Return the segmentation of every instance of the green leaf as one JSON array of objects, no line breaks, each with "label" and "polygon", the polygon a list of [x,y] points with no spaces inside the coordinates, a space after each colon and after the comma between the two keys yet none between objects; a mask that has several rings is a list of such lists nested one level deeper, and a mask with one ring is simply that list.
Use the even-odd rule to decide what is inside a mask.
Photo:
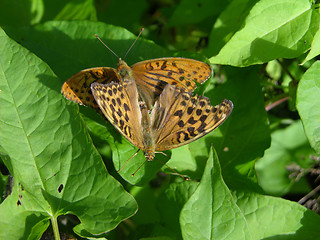
[{"label": "green leaf", "polygon": [[222,0],[218,1],[204,0],[200,1],[188,0],[184,0],[179,3],[170,19],[169,20],[167,27],[177,26],[183,24],[197,23],[202,21],[208,17],[216,15],[224,9],[230,1],[226,1]]},{"label": "green leaf", "polygon": [[159,211],[161,217],[161,221],[162,225],[175,234],[175,239],[182,239],[181,230],[179,220],[181,210],[190,197],[192,195],[199,184],[198,182],[188,181],[182,181],[184,182],[173,183],[168,186],[164,192],[159,198],[157,202],[157,208]]},{"label": "green leaf", "polygon": [[34,24],[39,23],[44,13],[44,4],[42,0],[28,0],[24,1],[14,0],[2,0],[0,3],[0,26],[17,26],[21,27],[22,26],[26,26]]},{"label": "green leaf", "polygon": [[319,239],[317,226],[320,224],[320,217],[311,211],[294,202],[289,201],[279,198],[260,195],[256,193],[244,191],[240,191],[230,192],[221,175],[221,171],[217,157],[213,150],[211,151],[204,174],[198,187],[183,208],[180,215],[180,220],[183,239],[268,239]]},{"label": "green leaf", "polygon": [[320,66],[320,62],[316,61],[305,73],[299,83],[297,93],[297,99],[296,106],[304,126],[305,131],[311,145],[318,154],[320,154],[320,127],[319,123],[320,119]]},{"label": "green leaf", "polygon": [[229,190],[222,179],[220,166],[218,162],[216,153],[211,149],[210,155],[202,178],[199,186],[184,206],[180,215],[180,220],[183,239],[187,240],[192,239],[252,239],[248,226],[244,217],[233,198]]},{"label": "green leaf", "polygon": [[97,20],[95,5],[94,0],[71,0],[67,1],[61,0],[57,0],[53,1],[44,1],[46,10],[46,15],[44,15],[43,21],[50,20],[90,20],[94,21]]},{"label": "green leaf", "polygon": [[273,1],[267,0],[261,0],[254,5],[247,16],[242,23],[242,28],[232,36],[228,42],[224,45],[218,54],[210,59],[212,63],[221,64],[226,64],[236,66],[247,66],[267,62],[274,59],[281,58],[294,58],[301,55],[310,48],[314,36],[318,30],[320,18],[318,13],[312,6],[308,0],[298,0],[300,1],[284,0]]},{"label": "green leaf", "polygon": [[311,45],[311,49],[310,51],[303,62],[301,63],[302,65],[306,62],[312,59],[320,54],[320,31],[319,28],[315,35]]},{"label": "green leaf", "polygon": [[251,9],[259,0],[234,0],[228,5],[224,11],[221,11],[219,16],[213,26],[212,30],[210,34],[209,39],[211,39],[208,44],[208,48],[206,50],[206,55],[211,56],[216,55],[220,50],[233,36],[236,32],[240,30],[242,25],[245,18],[248,14]]},{"label": "green leaf", "polygon": [[108,174],[97,151],[94,147],[76,107],[64,99],[60,93],[61,84],[48,66],[33,54],[13,41],[1,29],[0,34],[0,49],[1,53],[0,66],[0,149],[11,158],[9,166],[15,183],[12,194],[0,205],[0,216],[7,216],[0,219],[0,238],[13,239],[20,239],[35,238],[41,234],[49,224],[49,219],[54,222],[58,216],[64,214],[75,214],[81,222],[77,229],[82,229],[94,234],[99,234],[113,229],[123,220],[134,214],[137,208],[135,201],[114,178]]},{"label": "green leaf", "polygon": [[[320,216],[297,203],[279,198],[269,196],[265,196],[254,193],[245,193],[239,192],[234,195],[236,199],[237,206],[241,209],[242,213],[245,217],[251,233],[252,239],[280,239],[301,240],[301,239],[308,240],[319,239],[319,232],[318,227],[320,223]],[[234,229],[238,229],[236,225]]]},{"label": "green leaf", "polygon": [[[96,9],[97,13],[97,17],[100,22],[104,22],[110,24],[123,27],[135,33],[138,33],[142,27],[146,26],[146,23],[141,23],[141,20],[145,21],[144,19],[148,10],[148,6],[149,2],[145,0],[134,0],[136,1],[128,0],[110,0],[108,1],[95,1]],[[130,19],[130,21],[127,20]]]},{"label": "green leaf", "polygon": [[[290,172],[286,168],[293,163],[306,166],[309,155],[313,153],[304,132],[301,121],[297,121],[284,129],[280,129],[272,133],[272,139],[270,148],[265,153],[263,157],[257,161],[255,168],[257,172],[259,183],[266,193],[280,196],[286,194],[290,189],[293,183],[293,179],[289,179]],[[311,164],[310,160],[308,164]]]}]

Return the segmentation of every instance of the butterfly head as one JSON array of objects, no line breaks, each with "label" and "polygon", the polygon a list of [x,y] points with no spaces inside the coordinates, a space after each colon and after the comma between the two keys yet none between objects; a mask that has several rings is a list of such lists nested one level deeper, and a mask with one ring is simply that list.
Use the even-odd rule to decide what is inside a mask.
[{"label": "butterfly head", "polygon": [[117,64],[117,69],[120,75],[122,80],[126,81],[134,79],[133,78],[132,74],[132,70],[126,63],[126,62],[120,59],[119,58],[118,66]]},{"label": "butterfly head", "polygon": [[155,152],[151,150],[147,150],[144,154],[145,157],[147,161],[153,161],[153,160],[155,156]]}]

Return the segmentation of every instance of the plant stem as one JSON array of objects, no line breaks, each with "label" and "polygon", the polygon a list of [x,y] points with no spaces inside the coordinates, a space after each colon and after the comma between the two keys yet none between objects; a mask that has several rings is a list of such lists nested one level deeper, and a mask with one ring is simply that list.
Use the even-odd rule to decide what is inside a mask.
[{"label": "plant stem", "polygon": [[56,217],[52,216],[51,219],[54,236],[54,239],[56,240],[60,240],[60,236],[59,231],[57,219]]},{"label": "plant stem", "polygon": [[285,96],[287,97],[284,97],[272,103],[265,107],[265,110],[268,111],[269,111],[273,108],[288,100],[289,98],[289,96]]},{"label": "plant stem", "polygon": [[283,62],[278,59],[277,60],[277,61],[281,66],[284,71],[289,75],[293,82],[294,81],[296,84],[298,82],[289,71],[283,63]]}]

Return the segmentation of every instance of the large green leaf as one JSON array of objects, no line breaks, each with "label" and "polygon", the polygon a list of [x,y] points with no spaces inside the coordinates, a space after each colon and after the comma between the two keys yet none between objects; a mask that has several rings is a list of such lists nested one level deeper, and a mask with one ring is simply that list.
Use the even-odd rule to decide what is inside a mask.
[{"label": "large green leaf", "polygon": [[2,152],[10,158],[8,165],[15,182],[11,195],[7,197],[0,207],[0,238],[11,239],[37,239],[47,227],[50,219],[54,224],[58,216],[64,214],[75,214],[82,223],[75,229],[85,235],[85,230],[96,235],[113,229],[123,220],[134,214],[137,209],[135,201],[114,178],[108,174],[98,153],[94,147],[77,109],[63,98],[60,93],[61,83],[46,64],[33,54],[13,41],[1,29],[0,36],[0,119],[0,143]]},{"label": "large green leaf", "polygon": [[220,167],[217,156],[212,150],[211,152],[203,176],[199,185],[182,209],[180,216],[180,221],[183,238],[184,240],[193,239],[274,239],[319,239],[319,231],[317,227],[320,223],[320,217],[311,211],[294,202],[292,202],[278,198],[260,195],[255,193],[244,191],[231,192],[223,180]]},{"label": "large green leaf", "polygon": [[221,170],[218,162],[216,153],[212,150],[211,150],[205,170],[199,186],[184,206],[181,212],[180,221],[183,239],[187,240],[192,239],[251,239],[249,228],[244,217],[232,196],[231,193],[223,181],[221,174]]},{"label": "large green leaf", "polygon": [[296,105],[303,123],[305,131],[311,145],[318,154],[320,154],[320,101],[320,62],[316,61],[306,72],[303,76],[299,83],[297,93],[297,100]]},{"label": "large green leaf", "polygon": [[[230,38],[230,31],[219,31],[219,26],[221,29],[221,22],[223,19],[217,21],[220,25],[213,29],[213,32],[218,31],[212,34],[217,37],[211,39],[213,46],[215,39],[224,39],[227,41],[218,54],[210,59],[212,63],[220,64],[224,64],[236,66],[245,66],[267,62],[274,59],[281,58],[294,58],[306,52],[310,47],[314,36],[318,30],[320,21],[319,14],[312,6],[309,0],[281,0],[275,1],[265,0],[261,0],[254,5],[242,23],[241,29]],[[235,8],[229,8],[225,11],[230,11],[230,17]],[[227,35],[218,35],[220,34],[229,34]],[[228,15],[226,12],[224,15]],[[233,6],[236,7],[235,3]]]}]

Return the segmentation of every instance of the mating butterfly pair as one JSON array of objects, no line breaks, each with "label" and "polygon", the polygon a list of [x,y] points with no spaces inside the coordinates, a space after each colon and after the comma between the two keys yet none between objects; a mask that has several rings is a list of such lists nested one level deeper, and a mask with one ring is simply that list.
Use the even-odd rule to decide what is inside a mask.
[{"label": "mating butterfly pair", "polygon": [[199,61],[185,58],[161,58],[139,62],[130,68],[124,61],[119,60],[117,70],[112,68],[104,67],[93,68],[84,70],[75,75],[65,82],[61,91],[66,98],[80,104],[87,105],[102,111],[105,116],[122,135],[131,143],[143,151],[147,160],[152,161],[156,152],[172,149],[192,142],[210,132],[222,124],[229,116],[233,108],[232,101],[226,100],[216,106],[211,106],[209,99],[202,96],[192,96],[192,92],[196,87],[196,83],[204,83],[211,75],[211,69],[209,65]]}]

